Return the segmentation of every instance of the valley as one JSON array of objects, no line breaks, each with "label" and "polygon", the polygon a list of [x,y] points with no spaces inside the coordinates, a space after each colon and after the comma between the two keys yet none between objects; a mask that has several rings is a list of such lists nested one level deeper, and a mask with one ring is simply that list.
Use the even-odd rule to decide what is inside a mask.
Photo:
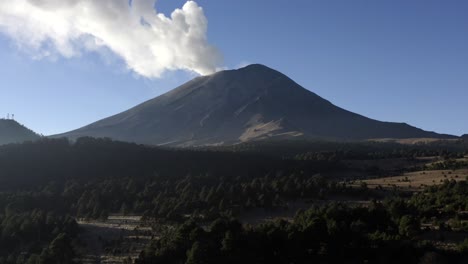
[{"label": "valley", "polygon": [[[278,247],[303,258],[337,261],[347,258],[374,261],[375,250],[386,256],[394,256],[393,249],[406,250],[398,256],[412,262],[431,253],[452,261],[463,260],[466,242],[463,238],[468,230],[466,165],[467,146],[465,141],[436,142],[416,145],[367,142],[275,142],[187,149],[146,146],[103,139],[81,138],[74,142],[63,139],[44,139],[34,142],[0,146],[0,189],[1,229],[4,235],[0,240],[8,258],[26,258],[31,261],[66,259],[74,259],[83,263],[128,263],[185,262],[192,255],[188,253],[203,245],[209,257],[223,261],[236,256],[256,260],[248,254],[254,249],[265,253],[260,261],[274,261],[273,248]],[[317,244],[308,238],[316,238],[321,242]],[[297,245],[292,249],[280,245]],[[263,239],[276,233],[276,238]],[[266,241],[278,241],[275,246]],[[316,235],[301,236],[304,232]],[[22,255],[25,250],[31,254]]]}]

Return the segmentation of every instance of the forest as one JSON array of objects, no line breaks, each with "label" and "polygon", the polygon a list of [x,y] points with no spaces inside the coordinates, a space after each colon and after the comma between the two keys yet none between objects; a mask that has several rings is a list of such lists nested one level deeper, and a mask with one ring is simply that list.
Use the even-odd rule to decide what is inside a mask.
[{"label": "forest", "polygon": [[[377,175],[389,175],[402,171],[427,170],[458,170],[467,168],[466,162],[462,160],[468,153],[467,143],[463,141],[427,144],[407,145],[371,142],[351,143],[329,142],[277,142],[242,145],[231,147],[179,149],[146,146],[103,139],[81,138],[74,142],[64,139],[42,139],[38,141],[0,146],[0,263],[80,263],[83,245],[81,221],[105,221],[112,215],[142,216],[142,222],[152,230],[149,244],[132,260],[136,263],[289,263],[335,263],[339,262],[356,263],[463,263],[467,260],[468,240],[451,239],[451,236],[464,237],[468,234],[468,186],[465,178],[449,179],[416,193],[400,190],[371,189],[364,184],[353,186],[348,182]],[[260,211],[272,216],[286,212],[292,217],[272,217],[271,221],[253,224],[244,222],[245,215]],[[401,160],[407,164],[388,168],[373,162]],[[425,165],[420,161],[434,156],[438,161]],[[438,246],[439,241],[453,241],[450,248]],[[358,167],[353,165],[355,161],[365,161],[366,166]],[[298,203],[306,205],[297,210],[290,205]],[[360,205],[352,201],[364,201]]]}]

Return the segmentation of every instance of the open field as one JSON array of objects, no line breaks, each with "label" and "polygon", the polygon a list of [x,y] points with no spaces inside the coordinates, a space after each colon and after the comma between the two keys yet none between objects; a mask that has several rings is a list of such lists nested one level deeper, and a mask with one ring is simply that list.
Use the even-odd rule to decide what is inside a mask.
[{"label": "open field", "polygon": [[80,236],[80,239],[84,245],[82,254],[83,258],[79,261],[83,263],[103,263],[112,264],[131,263],[135,259],[141,251],[154,237],[151,228],[144,225],[141,220],[141,216],[109,216],[106,221],[92,221],[78,220],[79,225],[83,231]]},{"label": "open field", "polygon": [[438,157],[428,157],[426,158],[409,159],[407,158],[396,158],[380,159],[368,160],[364,159],[360,160],[345,160],[344,162],[348,168],[353,169],[364,170],[368,170],[373,168],[377,168],[381,171],[393,171],[406,170],[410,169],[415,166],[422,166],[428,163],[438,161]]},{"label": "open field", "polygon": [[385,189],[392,189],[394,188],[405,189],[409,191],[418,191],[422,190],[425,186],[437,185],[441,184],[446,180],[452,180],[459,181],[466,180],[468,176],[468,169],[461,169],[459,170],[443,170],[423,171],[411,172],[402,174],[404,175],[389,177],[384,177],[353,182],[355,183],[353,185],[359,186],[363,183],[367,184],[367,187],[372,189],[381,187]]},{"label": "open field", "polygon": [[369,139],[369,141],[378,142],[392,142],[396,143],[409,145],[420,144],[424,144],[438,142],[453,142],[459,140],[457,139],[450,139],[430,138],[409,138],[405,139],[385,138],[382,138],[378,139]]}]

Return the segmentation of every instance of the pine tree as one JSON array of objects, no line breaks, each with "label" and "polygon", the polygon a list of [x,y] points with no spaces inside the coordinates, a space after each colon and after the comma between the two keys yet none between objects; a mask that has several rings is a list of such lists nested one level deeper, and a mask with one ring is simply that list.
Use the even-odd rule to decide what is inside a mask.
[{"label": "pine tree", "polygon": [[198,242],[193,243],[192,247],[187,253],[187,259],[186,264],[206,264],[207,250],[201,243],[197,241]]}]

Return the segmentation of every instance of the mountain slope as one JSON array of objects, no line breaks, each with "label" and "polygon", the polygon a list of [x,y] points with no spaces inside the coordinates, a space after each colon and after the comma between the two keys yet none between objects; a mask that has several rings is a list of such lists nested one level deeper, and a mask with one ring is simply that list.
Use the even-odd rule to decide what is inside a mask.
[{"label": "mountain slope", "polygon": [[0,145],[4,144],[13,143],[19,143],[30,140],[34,140],[39,139],[40,136],[35,133],[17,122],[13,120],[5,119],[0,119]]},{"label": "mountain slope", "polygon": [[238,70],[223,71],[209,76],[199,77],[167,93],[139,105],[129,110],[60,136],[75,138],[82,136],[109,137],[119,140],[150,144],[168,144],[182,146],[216,144],[227,144],[271,138],[303,138],[349,140],[358,140],[374,138],[414,138],[418,137],[437,138],[452,137],[422,130],[406,124],[376,121],[340,108],[302,87],[281,73],[262,65],[254,64]]}]

